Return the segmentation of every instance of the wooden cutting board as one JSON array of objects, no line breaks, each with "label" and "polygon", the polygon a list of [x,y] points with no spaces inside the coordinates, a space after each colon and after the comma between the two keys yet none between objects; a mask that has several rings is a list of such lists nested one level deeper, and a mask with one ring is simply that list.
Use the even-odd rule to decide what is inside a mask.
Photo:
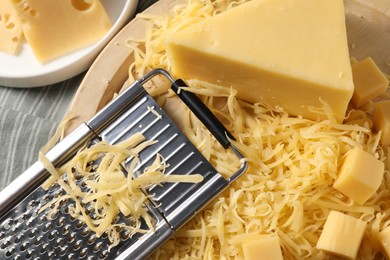
[{"label": "wooden cutting board", "polygon": [[[115,93],[117,93],[128,84],[128,69],[134,60],[132,50],[122,44],[129,38],[142,39],[152,22],[136,17],[119,32],[101,53],[90,68],[80,85],[75,95],[69,108],[76,117],[69,125],[67,130],[68,132],[77,126],[82,122],[88,120],[98,111],[112,99]],[[390,0],[344,0],[346,13],[346,21],[350,52],[351,56],[355,57],[359,60],[369,56],[373,58],[378,65],[385,73],[390,74]],[[176,4],[186,0],[161,0],[143,12],[143,13],[160,15],[170,13]]]}]

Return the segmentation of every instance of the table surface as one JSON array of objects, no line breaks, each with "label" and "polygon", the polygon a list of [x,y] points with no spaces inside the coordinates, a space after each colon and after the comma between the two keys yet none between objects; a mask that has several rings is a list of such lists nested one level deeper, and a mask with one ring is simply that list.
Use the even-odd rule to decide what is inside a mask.
[{"label": "table surface", "polygon": [[[11,88],[0,86],[0,170],[0,190],[1,190],[37,160],[39,149],[46,144],[48,140],[52,137],[59,123],[62,119],[67,111],[71,101],[85,73],[84,72],[74,77],[59,83],[37,88]],[[158,0],[139,0],[137,12],[142,11]]]}]

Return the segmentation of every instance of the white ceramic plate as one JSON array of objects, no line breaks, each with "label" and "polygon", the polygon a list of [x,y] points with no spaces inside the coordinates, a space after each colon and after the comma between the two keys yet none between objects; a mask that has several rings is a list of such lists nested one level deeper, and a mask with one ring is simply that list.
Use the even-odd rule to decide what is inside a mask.
[{"label": "white ceramic plate", "polygon": [[0,85],[11,87],[24,87],[24,88],[48,85],[62,81],[72,77],[84,71],[88,68],[99,53],[110,40],[133,16],[137,6],[138,0],[101,0],[101,1],[110,17],[113,25],[109,32],[100,40],[91,46],[76,51],[44,64],[40,64],[35,58],[31,49],[27,43],[24,44],[20,53],[16,56],[0,52]]}]

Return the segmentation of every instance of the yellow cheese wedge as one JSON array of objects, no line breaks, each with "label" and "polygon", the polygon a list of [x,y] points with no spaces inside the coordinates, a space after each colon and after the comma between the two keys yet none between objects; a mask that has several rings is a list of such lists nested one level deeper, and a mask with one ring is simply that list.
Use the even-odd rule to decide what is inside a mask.
[{"label": "yellow cheese wedge", "polygon": [[23,40],[23,35],[20,21],[13,7],[10,2],[12,0],[1,0],[0,3],[0,51],[6,52],[12,54],[16,54],[20,49],[21,44]]},{"label": "yellow cheese wedge", "polygon": [[243,243],[242,246],[245,260],[266,260],[270,259],[275,260],[283,260],[283,258],[279,240],[277,236],[264,235],[255,240],[248,242]]},{"label": "yellow cheese wedge", "polygon": [[329,214],[324,226],[323,230],[317,243],[317,248],[329,252],[333,254],[339,255],[349,259],[355,259],[365,231],[367,225],[366,222],[348,215],[335,211],[331,211]]},{"label": "yellow cheese wedge", "polygon": [[383,146],[390,145],[390,100],[386,100],[388,101],[382,101],[375,104],[374,123],[374,125],[377,131],[381,130],[382,132],[381,139],[381,143]]},{"label": "yellow cheese wedge", "polygon": [[352,101],[356,107],[360,107],[365,104],[369,102],[381,94],[384,93],[389,85],[389,81],[375,63],[371,57],[369,57],[352,65],[352,69],[354,85],[355,89],[353,94]]},{"label": "yellow cheese wedge", "polygon": [[289,113],[313,119],[324,118],[307,110],[310,106],[321,107],[320,98],[330,105],[337,120],[341,121],[345,115],[346,109],[353,92],[353,84],[346,33],[343,0],[253,0],[183,29],[169,37],[166,43],[167,51],[172,71],[175,75],[186,79],[195,78],[237,89],[239,98],[251,102],[264,101],[269,104],[284,107]]},{"label": "yellow cheese wedge", "polygon": [[338,177],[334,183],[333,187],[341,192],[357,203],[362,204],[366,202],[376,191],[379,187],[382,181],[384,173],[384,163],[371,155],[359,147],[354,147],[347,155],[340,169]]},{"label": "yellow cheese wedge", "polygon": [[23,23],[22,24],[23,32],[37,59],[41,62],[45,62],[75,50],[86,46],[95,42],[106,34],[111,27],[111,22],[104,8],[99,0],[92,0],[88,1],[82,0],[11,0],[14,6]]}]

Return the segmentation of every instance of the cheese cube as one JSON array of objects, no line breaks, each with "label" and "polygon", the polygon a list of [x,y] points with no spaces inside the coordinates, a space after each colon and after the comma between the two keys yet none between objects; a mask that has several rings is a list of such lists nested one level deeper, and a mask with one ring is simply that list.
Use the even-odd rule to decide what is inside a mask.
[{"label": "cheese cube", "polygon": [[262,259],[266,260],[270,259],[275,260],[283,260],[283,258],[280,246],[279,239],[277,236],[262,236],[258,239],[253,241],[243,243],[242,246],[244,254],[244,259],[247,260],[262,260]]},{"label": "cheese cube", "polygon": [[348,215],[335,211],[331,211],[325,223],[323,230],[319,239],[317,243],[317,248],[333,254],[339,255],[351,259],[355,259],[363,237],[366,227],[366,222]]},{"label": "cheese cube", "polygon": [[386,101],[379,102],[375,104],[374,123],[374,125],[377,131],[382,130],[381,143],[383,146],[390,145],[390,100],[388,100]]},{"label": "cheese cube", "polygon": [[10,0],[22,22],[22,27],[24,35],[28,43],[31,47],[37,59],[41,62],[46,62],[62,55],[86,46],[93,43],[105,35],[111,27],[111,22],[104,8],[99,0],[92,0],[88,1],[80,0],[16,0]]},{"label": "cheese cube", "polygon": [[273,106],[281,106],[292,115],[300,115],[314,120],[327,118],[324,115],[312,112],[309,107],[323,107],[321,100],[328,103],[336,119],[342,121],[353,92],[353,82],[346,33],[343,0],[253,0],[239,6],[173,33],[166,41],[167,52],[173,74],[186,79],[198,79],[237,89],[239,98],[252,103],[263,102]]},{"label": "cheese cube", "polygon": [[380,245],[383,253],[387,256],[388,259],[390,259],[390,226],[388,226],[379,233],[377,238]]},{"label": "cheese cube", "polygon": [[333,187],[357,203],[362,204],[366,202],[376,191],[379,187],[382,181],[384,173],[384,163],[375,158],[361,148],[355,147],[348,153],[340,169],[338,177],[334,183]]},{"label": "cheese cube", "polygon": [[1,0],[0,3],[0,51],[6,52],[12,54],[16,54],[20,49],[23,38],[22,27],[18,16],[10,2],[12,0]]},{"label": "cheese cube", "polygon": [[352,101],[356,107],[360,107],[365,104],[372,100],[376,97],[385,92],[389,84],[389,81],[375,63],[371,57],[365,59],[352,65],[353,80],[355,88],[353,94]]}]

